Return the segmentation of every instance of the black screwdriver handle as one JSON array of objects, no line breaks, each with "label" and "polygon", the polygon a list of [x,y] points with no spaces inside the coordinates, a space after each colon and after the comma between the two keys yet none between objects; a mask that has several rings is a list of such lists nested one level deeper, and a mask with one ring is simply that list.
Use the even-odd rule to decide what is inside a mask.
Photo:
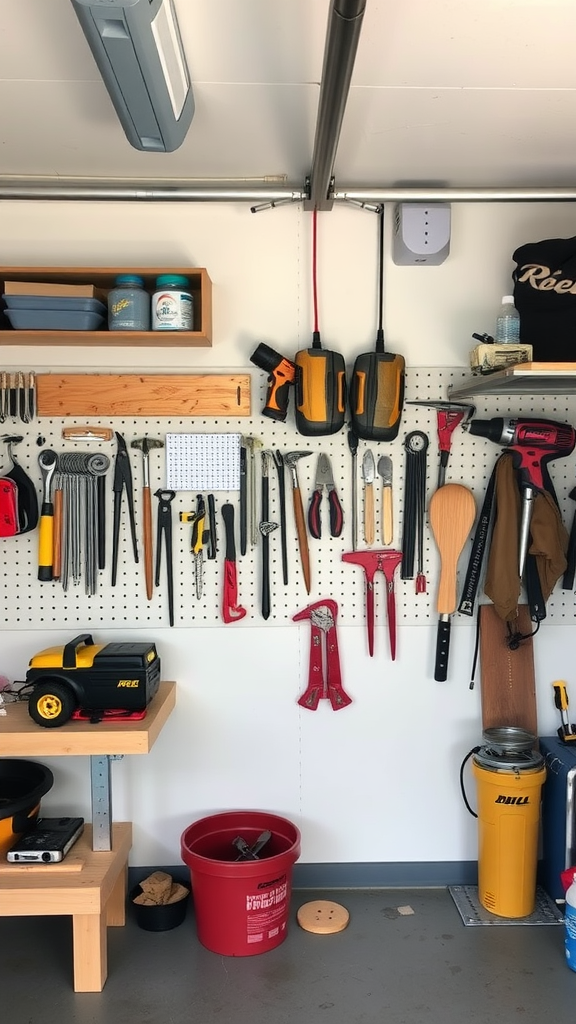
[{"label": "black screwdriver handle", "polygon": [[450,618],[447,616],[439,619],[437,630],[436,657],[435,662],[434,679],[437,681],[447,681],[447,675],[450,640]]}]

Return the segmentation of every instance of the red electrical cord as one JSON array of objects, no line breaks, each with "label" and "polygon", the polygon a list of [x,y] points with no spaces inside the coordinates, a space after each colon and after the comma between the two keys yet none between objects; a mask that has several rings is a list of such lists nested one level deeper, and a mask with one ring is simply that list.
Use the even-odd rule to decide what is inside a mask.
[{"label": "red electrical cord", "polygon": [[319,338],[318,305],[317,286],[317,211],[315,208],[312,214],[312,278],[313,300],[313,330],[315,338]]}]

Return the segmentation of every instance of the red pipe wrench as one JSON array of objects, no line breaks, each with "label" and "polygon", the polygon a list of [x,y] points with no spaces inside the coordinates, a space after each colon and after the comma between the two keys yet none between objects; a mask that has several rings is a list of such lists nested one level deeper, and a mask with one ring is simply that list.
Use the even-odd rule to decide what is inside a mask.
[{"label": "red pipe wrench", "polygon": [[[353,701],[343,689],[341,675],[336,627],[338,604],[329,598],[310,605],[293,616],[293,622],[309,618],[311,623],[311,639],[309,661],[308,686],[298,701],[299,705],[313,711],[317,710],[320,699],[325,698],[329,700],[334,711],[341,710]],[[323,652],[322,639],[323,637],[325,649]]]},{"label": "red pipe wrench", "polygon": [[369,654],[372,658],[374,651],[374,577],[377,571],[382,571],[386,580],[387,610],[391,659],[395,661],[396,651],[396,616],[394,578],[395,570],[402,560],[403,555],[401,551],[387,549],[372,551],[356,551],[344,553],[341,557],[343,561],[360,565],[364,570],[366,582],[366,614]]}]

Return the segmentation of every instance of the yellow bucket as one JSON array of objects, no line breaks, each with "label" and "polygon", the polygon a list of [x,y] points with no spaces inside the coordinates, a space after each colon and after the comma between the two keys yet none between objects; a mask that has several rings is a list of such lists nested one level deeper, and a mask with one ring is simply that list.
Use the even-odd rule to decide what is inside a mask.
[{"label": "yellow bucket", "polygon": [[478,893],[481,904],[493,914],[508,918],[526,917],[534,911],[535,905],[541,788],[547,775],[543,759],[536,751],[532,751],[532,757],[525,766],[519,763],[512,767],[502,767],[500,762],[478,754],[474,756],[472,768],[477,782],[478,806]]}]

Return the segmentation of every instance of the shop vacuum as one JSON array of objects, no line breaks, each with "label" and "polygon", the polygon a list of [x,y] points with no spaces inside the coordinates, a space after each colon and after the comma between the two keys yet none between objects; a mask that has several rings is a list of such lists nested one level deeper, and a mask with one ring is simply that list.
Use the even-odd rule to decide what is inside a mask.
[{"label": "shop vacuum", "polygon": [[[520,727],[487,728],[483,733],[484,745],[472,749],[461,764],[460,774],[462,793],[468,810],[478,819],[478,898],[484,908],[497,916],[508,918],[528,917],[535,909],[541,790],[546,777],[544,758],[538,750],[536,737]],[[464,766],[470,757],[477,786],[478,813],[472,810],[466,797],[463,781]]]}]

